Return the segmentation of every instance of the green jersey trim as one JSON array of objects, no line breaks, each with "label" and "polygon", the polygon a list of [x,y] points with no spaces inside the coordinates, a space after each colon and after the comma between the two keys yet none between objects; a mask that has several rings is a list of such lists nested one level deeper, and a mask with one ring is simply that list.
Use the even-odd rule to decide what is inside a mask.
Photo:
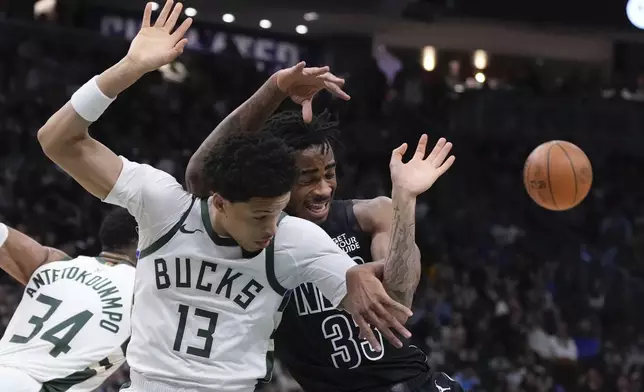
[{"label": "green jersey trim", "polygon": [[174,236],[179,230],[187,218],[193,207],[197,197],[193,195],[191,203],[189,207],[181,217],[180,219],[169,231],[154,242],[148,247],[140,251],[139,259],[148,256],[153,253],[157,251],[171,240]]}]

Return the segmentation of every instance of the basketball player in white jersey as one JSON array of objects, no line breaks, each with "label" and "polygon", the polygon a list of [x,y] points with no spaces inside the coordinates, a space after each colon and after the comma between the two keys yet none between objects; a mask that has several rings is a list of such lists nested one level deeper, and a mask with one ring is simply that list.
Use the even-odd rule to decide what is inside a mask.
[{"label": "basketball player in white jersey", "polygon": [[94,390],[124,363],[126,346],[130,336],[130,314],[134,283],[137,235],[135,221],[126,210],[118,208],[107,216],[102,223],[99,236],[104,250],[97,258],[82,256],[72,259],[61,251],[43,246],[27,236],[0,223],[0,267],[26,287],[21,301],[0,341],[0,391],[7,392],[89,392]]},{"label": "basketball player in white jersey", "polygon": [[[127,355],[131,371],[132,391],[221,391],[252,392],[258,383],[270,377],[273,353],[272,334],[278,324],[286,292],[306,282],[314,283],[333,306],[340,306],[351,313],[367,335],[373,325],[396,346],[403,345],[390,328],[408,338],[411,334],[401,325],[412,312],[389,298],[372,268],[360,268],[315,224],[298,218],[286,217],[280,221],[295,178],[295,163],[290,151],[282,141],[268,134],[227,138],[215,147],[205,163],[205,179],[211,187],[211,198],[198,199],[184,190],[172,176],[146,165],[138,164],[119,156],[88,135],[88,126],[99,118],[116,96],[144,75],[174,60],[188,43],[183,37],[192,22],[188,18],[173,32],[182,8],[168,0],[155,22],[151,24],[152,3],[146,6],[141,30],[132,43],[124,59],[80,88],[66,105],[51,117],[38,133],[39,142],[47,155],[91,193],[108,203],[126,207],[138,222],[140,256],[137,267],[132,323],[132,336]],[[300,70],[303,78],[327,78],[331,84],[336,78],[325,68]],[[371,341],[375,350],[380,348],[374,336]]]}]

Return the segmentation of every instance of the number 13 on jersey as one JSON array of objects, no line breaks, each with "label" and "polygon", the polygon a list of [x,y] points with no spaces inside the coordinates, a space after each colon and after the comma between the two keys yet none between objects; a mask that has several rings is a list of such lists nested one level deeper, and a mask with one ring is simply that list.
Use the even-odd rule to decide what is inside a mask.
[{"label": "number 13 on jersey", "polygon": [[[198,347],[188,346],[186,352],[189,354],[204,358],[209,358],[211,353],[213,341],[213,335],[216,328],[218,317],[218,313],[212,312],[198,308],[194,308],[194,316],[202,319],[207,320],[207,329],[198,329],[197,336],[204,339],[204,343],[203,347]],[[183,304],[178,306],[179,321],[174,343],[173,348],[174,351],[181,352],[183,339],[188,316],[190,310],[189,306]]]}]

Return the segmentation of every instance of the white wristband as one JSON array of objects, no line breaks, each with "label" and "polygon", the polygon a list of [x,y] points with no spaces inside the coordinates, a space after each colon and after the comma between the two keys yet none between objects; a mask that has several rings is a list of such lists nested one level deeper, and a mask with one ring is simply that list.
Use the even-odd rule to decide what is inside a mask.
[{"label": "white wristband", "polygon": [[116,98],[109,98],[101,91],[96,82],[97,76],[95,76],[76,91],[72,96],[70,102],[75,111],[84,119],[90,122],[96,121]]},{"label": "white wristband", "polygon": [[5,224],[1,223],[0,224],[0,246],[1,248],[4,244],[4,243],[8,237],[9,231],[8,227]]}]

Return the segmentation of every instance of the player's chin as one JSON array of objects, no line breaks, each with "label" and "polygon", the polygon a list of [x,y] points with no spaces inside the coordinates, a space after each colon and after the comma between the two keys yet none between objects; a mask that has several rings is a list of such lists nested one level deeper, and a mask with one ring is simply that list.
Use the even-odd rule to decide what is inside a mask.
[{"label": "player's chin", "polygon": [[247,250],[254,251],[258,251],[267,248],[270,244],[271,240],[269,239],[265,239],[267,240],[262,240],[253,242],[253,245],[249,248],[253,248]]}]

